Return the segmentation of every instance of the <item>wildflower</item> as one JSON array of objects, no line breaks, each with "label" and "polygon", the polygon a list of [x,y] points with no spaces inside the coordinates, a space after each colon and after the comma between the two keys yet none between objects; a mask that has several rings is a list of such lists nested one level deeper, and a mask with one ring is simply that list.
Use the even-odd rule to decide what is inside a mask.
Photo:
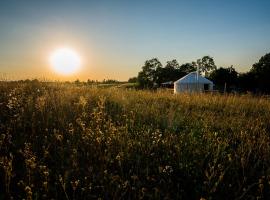
[{"label": "wildflower", "polygon": [[61,134],[57,134],[56,137],[57,140],[61,142],[63,140],[63,136]]},{"label": "wildflower", "polygon": [[43,182],[43,186],[47,191],[48,186],[48,182],[46,181]]},{"label": "wildflower", "polygon": [[50,151],[46,150],[44,152],[44,157],[48,157],[49,156],[49,152]]},{"label": "wildflower", "polygon": [[85,97],[81,96],[80,96],[79,100],[79,104],[83,106],[81,107],[85,107],[87,105],[87,101]]},{"label": "wildflower", "polygon": [[232,160],[231,154],[226,155],[228,156],[228,159],[230,163]]},{"label": "wildflower", "polygon": [[129,184],[129,181],[125,181],[123,184],[123,188],[127,188]]},{"label": "wildflower", "polygon": [[172,173],[173,171],[173,170],[172,166],[166,165],[168,166],[165,166],[164,170],[163,168],[163,173]]},{"label": "wildflower", "polygon": [[45,171],[43,172],[45,177],[48,177],[49,176],[49,172],[47,171]]},{"label": "wildflower", "polygon": [[31,189],[28,185],[27,187],[26,185],[25,190],[27,193],[31,191]]},{"label": "wildflower", "polygon": [[27,186],[26,185],[25,190],[27,197],[27,199],[30,200],[32,199],[32,194],[31,187]]},{"label": "wildflower", "polygon": [[63,183],[63,179],[61,175],[59,175],[59,182],[62,183]]},{"label": "wildflower", "polygon": [[77,154],[77,149],[73,148],[72,150],[73,154]]},{"label": "wildflower", "polygon": [[24,186],[24,184],[23,180],[21,180],[16,184],[19,186]]},{"label": "wildflower", "polygon": [[77,181],[72,181],[70,182],[74,191],[76,190],[80,182],[80,180],[75,180]]},{"label": "wildflower", "polygon": [[141,190],[143,194],[147,192],[147,190],[144,186]]},{"label": "wildflower", "polygon": [[117,160],[119,165],[121,165],[121,156],[119,154],[116,156],[116,160]]},{"label": "wildflower", "polygon": [[36,167],[36,159],[33,155],[33,157],[29,157],[31,158],[25,160],[25,162],[28,167],[32,169],[35,169]]}]

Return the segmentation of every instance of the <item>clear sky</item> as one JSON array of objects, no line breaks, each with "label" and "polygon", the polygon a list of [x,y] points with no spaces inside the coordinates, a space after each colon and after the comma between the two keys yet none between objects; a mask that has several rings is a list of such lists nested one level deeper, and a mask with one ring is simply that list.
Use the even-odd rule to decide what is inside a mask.
[{"label": "clear sky", "polygon": [[[51,79],[72,79],[79,78],[83,80],[90,79],[112,79],[125,80],[136,75],[146,60],[157,56],[164,65],[167,60],[177,59],[180,64],[193,61],[205,55],[213,56],[217,65],[225,67],[232,65],[239,71],[247,71],[263,55],[270,52],[270,0],[264,0],[180,0],[176,1],[168,0],[138,0],[134,1],[122,0],[72,0],[0,0],[0,73],[17,78],[38,78],[43,77]],[[74,49],[81,55],[83,64],[80,72],[75,75],[68,77],[56,76],[49,65],[48,56],[55,48],[68,46]]]}]

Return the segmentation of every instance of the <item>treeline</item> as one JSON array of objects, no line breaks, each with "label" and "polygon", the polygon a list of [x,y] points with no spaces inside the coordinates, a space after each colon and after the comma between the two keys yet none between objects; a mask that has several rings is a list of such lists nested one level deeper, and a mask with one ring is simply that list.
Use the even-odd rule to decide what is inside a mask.
[{"label": "treeline", "polygon": [[254,64],[249,71],[245,73],[241,73],[237,72],[233,66],[227,67],[221,67],[217,68],[213,58],[209,56],[205,56],[202,58],[190,63],[186,63],[181,65],[175,60],[167,61],[164,67],[159,60],[155,58],[145,61],[144,66],[142,66],[142,70],[139,72],[137,77],[130,78],[128,82],[137,82],[140,88],[151,88],[160,87],[162,83],[171,81],[175,81],[189,73],[193,71],[199,70],[199,73],[203,75],[214,82],[216,90],[232,92],[245,92],[262,93],[266,94],[270,93],[270,52],[260,58],[258,62]]},{"label": "treeline", "polygon": [[111,79],[104,79],[101,81],[96,80],[92,80],[88,79],[86,83],[91,84],[111,84],[124,83],[122,82],[117,80]]},{"label": "treeline", "polygon": [[[127,83],[125,82],[112,79],[104,79],[101,81],[88,79],[87,81],[82,81],[78,79],[74,81],[66,81],[63,83],[68,84],[73,84],[86,85],[103,84],[116,84]],[[47,80],[43,79],[45,80],[35,79],[27,79],[23,80],[19,80],[15,81],[12,82],[25,83],[29,83],[44,82],[48,82],[46,83],[53,82],[58,82],[56,81]]]}]

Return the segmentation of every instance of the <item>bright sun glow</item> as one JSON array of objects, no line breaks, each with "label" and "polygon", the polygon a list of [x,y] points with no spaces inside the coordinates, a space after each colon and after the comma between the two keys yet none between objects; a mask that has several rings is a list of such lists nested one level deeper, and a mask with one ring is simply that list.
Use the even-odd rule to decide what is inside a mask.
[{"label": "bright sun glow", "polygon": [[60,48],[62,49],[58,49],[53,52],[50,57],[50,63],[52,66],[55,72],[62,75],[69,75],[73,74],[79,70],[81,64],[81,60],[79,56],[74,50],[67,48]]}]

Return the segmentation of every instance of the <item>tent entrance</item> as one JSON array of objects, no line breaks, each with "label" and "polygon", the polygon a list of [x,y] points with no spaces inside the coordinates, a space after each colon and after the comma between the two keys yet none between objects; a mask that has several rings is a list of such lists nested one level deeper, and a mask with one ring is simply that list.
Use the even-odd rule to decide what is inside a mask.
[{"label": "tent entrance", "polygon": [[209,90],[209,84],[204,84],[204,90],[207,91]]}]

